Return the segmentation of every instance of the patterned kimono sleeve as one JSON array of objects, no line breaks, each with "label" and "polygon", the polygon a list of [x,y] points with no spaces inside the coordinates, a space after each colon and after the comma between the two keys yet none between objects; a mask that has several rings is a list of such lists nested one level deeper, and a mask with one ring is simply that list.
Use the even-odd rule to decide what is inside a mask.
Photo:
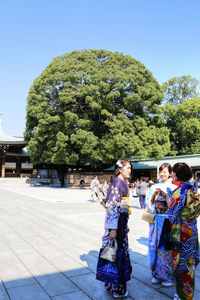
[{"label": "patterned kimono sleeve", "polygon": [[151,186],[149,190],[149,194],[148,192],[146,199],[146,204],[149,209],[151,205],[150,201],[155,190],[155,186]]},{"label": "patterned kimono sleeve", "polygon": [[169,218],[171,224],[180,224],[181,222],[181,217],[180,217],[182,209],[184,208],[186,200],[186,196],[187,190],[183,188],[181,188],[180,193],[177,197],[177,192],[172,194],[171,200],[169,204],[169,207],[167,211],[167,214]]},{"label": "patterned kimono sleeve", "polygon": [[120,203],[122,199],[122,193],[120,187],[120,185],[116,184],[118,185],[111,184],[109,194],[107,200],[107,206],[105,224],[105,229],[118,229],[118,221],[120,213],[119,211]]}]

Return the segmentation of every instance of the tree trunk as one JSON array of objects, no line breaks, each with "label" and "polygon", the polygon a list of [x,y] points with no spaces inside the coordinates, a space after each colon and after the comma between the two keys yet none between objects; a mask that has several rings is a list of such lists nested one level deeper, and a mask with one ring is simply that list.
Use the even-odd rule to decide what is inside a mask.
[{"label": "tree trunk", "polygon": [[65,178],[67,170],[66,166],[64,165],[60,165],[56,167],[58,175],[58,176],[60,183],[60,187],[64,187],[65,185]]}]

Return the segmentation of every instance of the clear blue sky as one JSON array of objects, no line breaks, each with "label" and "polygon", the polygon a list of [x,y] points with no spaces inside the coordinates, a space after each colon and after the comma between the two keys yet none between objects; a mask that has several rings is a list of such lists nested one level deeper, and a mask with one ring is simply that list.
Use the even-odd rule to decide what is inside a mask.
[{"label": "clear blue sky", "polygon": [[104,49],[121,52],[129,55],[141,61],[153,74],[156,79],[161,83],[175,76],[190,75],[200,80],[200,0],[194,0],[103,0],[13,0],[0,2],[0,38],[1,42],[0,53],[0,112],[5,114],[0,117],[3,121],[3,129],[6,134],[13,135],[22,135],[25,127],[26,105],[27,96],[34,79],[40,75],[53,58],[76,49],[79,50],[92,48],[99,49]]}]

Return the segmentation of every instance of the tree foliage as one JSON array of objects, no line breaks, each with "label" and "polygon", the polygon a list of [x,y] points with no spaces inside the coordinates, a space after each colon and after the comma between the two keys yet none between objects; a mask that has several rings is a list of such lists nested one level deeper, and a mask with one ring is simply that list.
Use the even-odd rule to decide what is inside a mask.
[{"label": "tree foliage", "polygon": [[172,147],[172,154],[179,154],[179,155],[200,153],[200,98],[193,98],[184,101],[183,103],[176,106],[169,104],[166,105],[163,109],[167,127],[170,129],[170,139]]},{"label": "tree foliage", "polygon": [[160,86],[143,64],[131,57],[120,53],[103,50],[86,50],[82,51],[74,51],[55,58],[35,81],[30,89],[27,102],[27,113],[25,137],[28,153],[34,163],[44,162],[58,164],[99,167],[107,164],[111,164],[120,157],[160,157],[167,154],[170,150],[169,133],[167,128],[160,128],[163,120],[159,115],[159,105],[162,99],[162,92]]},{"label": "tree foliage", "polygon": [[199,91],[200,85],[199,81],[197,79],[190,76],[183,76],[179,77],[176,77],[172,78],[163,84],[162,86],[164,93],[164,103],[177,105],[183,103],[183,101],[194,97],[199,97],[200,95]]}]

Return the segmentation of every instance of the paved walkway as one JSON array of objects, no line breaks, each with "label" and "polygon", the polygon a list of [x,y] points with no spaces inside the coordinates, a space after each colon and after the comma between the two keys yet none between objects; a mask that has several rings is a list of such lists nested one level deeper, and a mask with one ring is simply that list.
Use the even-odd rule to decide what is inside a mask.
[{"label": "paved walkway", "polygon": [[[102,282],[95,280],[95,274],[98,252],[101,245],[101,237],[103,233],[104,215],[104,209],[97,203],[91,202],[89,190],[62,189],[54,187],[33,187],[21,185],[7,184],[0,182],[0,287],[0,300],[45,300],[49,299],[60,300],[113,299],[105,291]],[[142,212],[139,208],[138,199],[132,199],[132,213],[129,224],[131,230],[129,236],[130,252],[133,269],[132,279],[128,283],[129,299],[142,300],[165,299],[172,299],[175,287],[165,288],[160,285],[151,286],[151,275],[147,256],[148,248],[148,224],[140,219]],[[200,267],[196,272],[196,300],[200,299]]]}]

